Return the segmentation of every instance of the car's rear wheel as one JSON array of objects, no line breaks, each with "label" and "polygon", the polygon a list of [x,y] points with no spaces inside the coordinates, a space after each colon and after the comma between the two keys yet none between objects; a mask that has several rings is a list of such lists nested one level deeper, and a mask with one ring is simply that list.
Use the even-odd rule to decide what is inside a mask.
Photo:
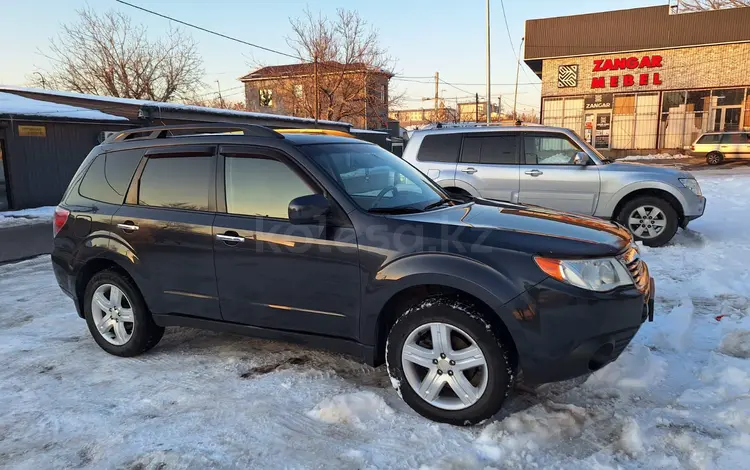
[{"label": "car's rear wheel", "polygon": [[636,239],[648,246],[655,247],[661,246],[667,243],[675,236],[679,223],[677,213],[670,203],[663,199],[651,196],[637,197],[623,206],[618,216],[618,221],[629,229]]},{"label": "car's rear wheel", "polygon": [[138,355],[154,347],[163,336],[164,328],[155,324],[140,293],[131,280],[115,271],[105,270],[93,276],[86,287],[84,298],[84,314],[91,334],[100,347],[111,354],[126,357]]},{"label": "car's rear wheel", "polygon": [[721,163],[724,159],[724,155],[719,152],[710,152],[706,157],[707,164],[712,165],[717,165]]},{"label": "car's rear wheel", "polygon": [[388,337],[386,352],[389,375],[404,401],[420,414],[432,420],[457,425],[470,425],[491,417],[499,411],[512,385],[513,376],[506,349],[480,314],[470,305],[454,299],[430,298],[411,308],[396,321]]}]

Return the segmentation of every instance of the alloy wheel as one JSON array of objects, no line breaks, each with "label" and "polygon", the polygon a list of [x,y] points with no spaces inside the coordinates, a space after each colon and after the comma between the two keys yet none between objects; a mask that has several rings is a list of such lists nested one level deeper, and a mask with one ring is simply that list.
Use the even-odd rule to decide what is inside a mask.
[{"label": "alloy wheel", "polygon": [[121,346],[125,344],[131,339],[135,323],[132,304],[125,293],[118,287],[112,284],[103,284],[94,291],[91,302],[91,311],[93,320],[97,330],[105,340],[114,345]]},{"label": "alloy wheel", "polygon": [[474,339],[458,327],[444,323],[427,323],[412,331],[405,341],[402,351],[402,367],[408,383],[419,396],[433,406],[447,410],[463,410],[477,402],[483,395],[488,383],[488,367],[484,354]]},{"label": "alloy wheel", "polygon": [[667,224],[667,219],[665,213],[657,207],[649,205],[645,205],[639,207],[632,211],[628,218],[628,227],[633,234],[642,239],[651,239],[657,237],[665,228]]}]

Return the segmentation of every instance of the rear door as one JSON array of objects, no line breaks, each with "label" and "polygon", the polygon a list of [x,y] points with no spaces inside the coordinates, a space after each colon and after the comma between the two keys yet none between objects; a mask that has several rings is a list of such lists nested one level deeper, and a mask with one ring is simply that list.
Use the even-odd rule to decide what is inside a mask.
[{"label": "rear door", "polygon": [[113,234],[130,253],[122,253],[133,258],[140,280],[139,284],[153,313],[174,313],[214,319],[221,319],[214,266],[212,228],[215,215],[215,187],[216,145],[178,145],[148,150],[134,177],[126,198],[126,203],[112,216]]},{"label": "rear door", "polygon": [[726,133],[722,135],[720,145],[720,152],[728,158],[738,158],[748,156],[750,156],[750,143],[748,140],[747,134],[738,132],[736,133]]},{"label": "rear door", "polygon": [[523,133],[524,158],[520,173],[520,194],[519,199],[521,203],[537,205],[553,209],[590,215],[594,213],[600,190],[600,178],[598,167],[592,163],[586,166],[575,165],[573,160],[577,152],[582,151],[579,146],[562,133],[530,133]]},{"label": "rear door", "polygon": [[502,132],[486,133],[468,133],[464,135],[460,159],[457,169],[456,178],[477,189],[481,196],[488,199],[517,202],[519,195],[519,162],[518,158],[519,138],[518,134]]}]

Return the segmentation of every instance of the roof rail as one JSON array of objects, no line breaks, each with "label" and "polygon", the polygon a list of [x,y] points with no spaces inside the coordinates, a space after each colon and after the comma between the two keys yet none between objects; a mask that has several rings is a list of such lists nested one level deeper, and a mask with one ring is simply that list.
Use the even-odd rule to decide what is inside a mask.
[{"label": "roof rail", "polygon": [[258,125],[248,124],[214,123],[200,123],[198,124],[172,125],[136,128],[117,132],[107,138],[103,143],[110,143],[137,140],[145,140],[169,138],[206,133],[231,132],[242,132],[244,136],[269,137],[284,139],[283,135],[267,127]]}]

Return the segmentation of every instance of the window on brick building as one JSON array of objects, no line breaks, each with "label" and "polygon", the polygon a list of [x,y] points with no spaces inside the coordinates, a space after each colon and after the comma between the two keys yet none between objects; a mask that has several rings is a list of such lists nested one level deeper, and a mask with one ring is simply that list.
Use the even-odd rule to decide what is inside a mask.
[{"label": "window on brick building", "polygon": [[273,91],[270,89],[259,89],[259,103],[261,107],[273,107]]}]

